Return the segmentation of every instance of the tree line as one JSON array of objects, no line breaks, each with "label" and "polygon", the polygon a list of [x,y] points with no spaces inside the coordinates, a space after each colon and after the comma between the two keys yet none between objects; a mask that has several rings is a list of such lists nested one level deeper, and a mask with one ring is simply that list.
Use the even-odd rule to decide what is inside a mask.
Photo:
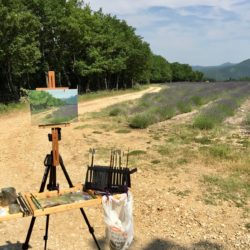
[{"label": "tree line", "polygon": [[165,58],[153,54],[148,43],[144,41],[142,37],[136,34],[135,28],[128,25],[124,20],[120,20],[115,16],[104,14],[102,10],[94,11],[82,1],[77,0],[0,0],[0,102],[7,102],[20,97],[20,88],[31,89],[40,86],[45,86],[45,74],[50,70],[56,71],[57,85],[62,86],[78,87],[80,92],[92,90],[122,88],[132,87],[136,83],[176,81],[198,81],[202,79],[202,73],[194,72],[189,65],[177,63],[169,63]]}]

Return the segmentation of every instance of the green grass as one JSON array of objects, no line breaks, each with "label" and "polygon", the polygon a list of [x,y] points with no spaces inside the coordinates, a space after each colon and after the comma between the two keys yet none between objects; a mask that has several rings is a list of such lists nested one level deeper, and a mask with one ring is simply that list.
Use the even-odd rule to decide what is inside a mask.
[{"label": "green grass", "polygon": [[202,106],[203,104],[202,98],[199,96],[195,96],[191,97],[191,100],[195,106]]},{"label": "green grass", "polygon": [[76,119],[76,116],[75,115],[71,115],[58,117],[53,117],[49,115],[45,117],[44,122],[46,122],[46,124],[57,124],[69,122],[71,121],[72,123],[72,120]]},{"label": "green grass", "polygon": [[245,226],[245,227],[249,232],[250,230],[250,223],[246,223]]},{"label": "green grass", "polygon": [[85,125],[81,125],[74,128],[75,129],[80,129],[89,128],[93,126],[89,124],[83,124]]},{"label": "green grass", "polygon": [[213,145],[213,146],[209,148],[210,155],[216,158],[225,159],[229,159],[232,155],[232,150],[229,145],[225,144],[216,144],[218,145]]},{"label": "green grass", "polygon": [[124,114],[126,114],[126,110],[123,108],[119,107],[116,107],[112,108],[109,112],[109,116],[116,116]]},{"label": "green grass", "polygon": [[187,113],[192,111],[192,107],[190,103],[189,102],[185,102],[181,101],[177,103],[177,107],[181,114],[182,113]]},{"label": "green grass", "polygon": [[245,125],[250,126],[250,114],[247,114],[244,122]]},{"label": "green grass", "polygon": [[137,85],[133,88],[124,90],[104,90],[88,93],[79,95],[78,97],[78,101],[80,102],[89,101],[101,98],[112,96],[122,95],[124,94],[131,93],[143,90],[151,86],[149,85]]},{"label": "green grass", "polygon": [[150,162],[153,164],[159,164],[161,161],[157,159],[153,160]]},{"label": "green grass", "polygon": [[241,86],[233,90],[223,97],[219,99],[207,107],[202,110],[201,111],[194,119],[193,124],[194,127],[203,130],[208,130],[212,129],[217,126],[222,124],[222,123],[225,119],[234,115],[236,111],[248,96],[250,85]]},{"label": "green grass", "polygon": [[194,141],[197,143],[199,143],[203,145],[208,145],[212,143],[211,138],[210,140],[207,136],[203,136],[203,137],[194,138]]},{"label": "green grass", "polygon": [[197,128],[201,130],[210,130],[214,128],[215,126],[215,122],[213,118],[205,115],[199,115],[201,116],[197,116],[194,120],[193,124],[194,128]]},{"label": "green grass", "polygon": [[119,129],[114,132],[116,133],[127,134],[131,132],[131,130],[127,129]]},{"label": "green grass", "polygon": [[153,124],[157,122],[163,121],[169,119],[173,117],[175,113],[173,109],[172,108],[164,107],[152,107],[154,108],[150,108],[148,111],[141,113],[139,113],[134,115],[129,118],[129,125],[131,128],[140,129],[144,129]]},{"label": "green grass", "polygon": [[211,101],[215,101],[215,104],[209,105],[209,109],[205,108],[195,119],[193,127],[203,130],[213,129],[216,125],[222,122],[227,117],[233,115],[235,110],[246,96],[250,87],[250,84],[240,84],[232,83],[228,84],[224,83],[200,84],[188,83],[176,83],[167,86],[157,93],[146,94],[140,99],[131,103],[126,102],[122,104],[113,105],[108,111],[109,116],[121,116],[125,117],[124,121],[132,128],[139,129],[144,129],[153,124],[170,119],[178,114],[191,112],[195,108],[199,108],[203,105]]},{"label": "green grass", "polygon": [[180,165],[183,165],[188,163],[188,160],[184,158],[181,158],[177,159],[176,163]]},{"label": "green grass", "polygon": [[0,115],[3,114],[5,114],[13,111],[17,111],[24,110],[28,108],[28,104],[26,103],[19,102],[19,103],[2,104],[0,102]]},{"label": "green grass", "polygon": [[160,155],[165,156],[170,154],[171,152],[171,148],[167,145],[160,145],[157,149],[157,151]]},{"label": "green grass", "polygon": [[179,196],[183,198],[189,196],[191,194],[191,190],[186,190],[182,191],[175,191],[174,194],[177,194],[175,195]]},{"label": "green grass", "polygon": [[134,116],[131,119],[130,117],[129,125],[131,128],[135,128],[142,129],[146,128],[153,123],[154,119],[153,115],[145,113],[143,114],[138,114]]},{"label": "green grass", "polygon": [[232,175],[228,177],[222,177],[214,175],[205,175],[201,181],[205,184],[207,188],[204,201],[208,204],[216,205],[221,201],[233,201],[236,206],[241,207],[245,205],[246,205],[247,201],[250,196],[250,183],[239,176],[235,175]]},{"label": "green grass", "polygon": [[100,131],[94,131],[91,133],[98,134],[102,134],[104,132]]},{"label": "green grass", "polygon": [[134,151],[130,151],[129,154],[130,156],[134,156],[145,155],[147,152],[143,150],[132,150]]}]

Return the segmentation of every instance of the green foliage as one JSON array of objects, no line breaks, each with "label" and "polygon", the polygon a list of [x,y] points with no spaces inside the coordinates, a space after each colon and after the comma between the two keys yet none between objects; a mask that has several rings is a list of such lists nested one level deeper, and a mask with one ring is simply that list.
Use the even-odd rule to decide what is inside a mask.
[{"label": "green foliage", "polygon": [[236,206],[240,207],[245,205],[248,198],[249,198],[250,194],[250,185],[248,181],[246,181],[239,176],[235,175],[223,178],[218,176],[212,175],[205,175],[203,178],[202,182],[207,185],[207,192],[205,195],[205,202],[211,204],[216,205],[218,200],[219,201],[232,201],[234,202]]},{"label": "green foliage", "polygon": [[131,130],[129,129],[118,129],[120,130],[116,130],[115,133],[127,134],[131,132]]},{"label": "green foliage", "polygon": [[194,120],[193,125],[195,128],[198,128],[202,130],[209,130],[214,128],[215,124],[215,122],[213,118],[203,115],[201,115],[197,116]]},{"label": "green foliage", "polygon": [[177,81],[175,82],[182,81],[193,81],[193,82],[197,81],[201,81],[203,77],[203,73],[196,71],[194,72],[192,69],[192,67],[186,64],[181,64],[176,62],[171,64],[172,76],[172,81]]},{"label": "green foliage", "polygon": [[20,99],[20,88],[33,89],[45,84],[45,72],[52,69],[56,71],[57,85],[62,86],[79,87],[80,93],[104,89],[115,89],[138,88],[138,83],[160,82],[173,81],[196,81],[201,77],[199,73],[190,71],[191,66],[178,64],[178,67],[172,66],[166,59],[151,52],[149,44],[136,34],[135,29],[122,20],[108,14],[104,14],[102,10],[92,11],[89,5],[80,0],[71,0],[67,1],[57,0],[32,1],[18,0],[0,1],[0,90],[5,95],[0,95],[0,102],[7,102],[14,98]]},{"label": "green foliage", "polygon": [[171,67],[167,60],[161,56],[157,55],[153,55],[152,57],[151,76],[150,78],[151,82],[160,83],[168,82],[172,80],[172,74]]},{"label": "green foliage", "polygon": [[160,162],[160,160],[156,159],[154,160],[152,160],[151,163],[154,164],[159,164]]},{"label": "green foliage", "polygon": [[125,114],[125,110],[120,107],[115,107],[109,111],[109,116],[117,116],[123,114]]},{"label": "green foliage", "polygon": [[247,115],[244,122],[246,124],[244,125],[250,126],[250,114],[247,114]]},{"label": "green foliage", "polygon": [[27,106],[25,103],[17,103],[1,104],[0,102],[0,114],[4,114],[12,111],[21,110],[25,109]]},{"label": "green foliage", "polygon": [[30,91],[29,94],[29,100],[31,104],[32,113],[33,112],[40,112],[52,107],[58,107],[66,104],[62,100],[55,98],[49,93],[45,91]]},{"label": "green foliage", "polygon": [[215,127],[217,125],[221,124],[226,118],[234,115],[236,110],[240,107],[241,103],[249,96],[249,89],[250,85],[248,84],[239,84],[236,89],[232,89],[227,91],[227,94],[223,97],[214,102],[214,103],[203,110],[202,110],[198,116],[196,116],[193,123],[194,127],[201,129],[211,129]]},{"label": "green foliage", "polygon": [[154,118],[151,114],[145,113],[143,114],[137,114],[130,118],[130,122],[129,123],[130,127],[135,128],[142,129],[146,128],[153,123],[154,123]]},{"label": "green foliage", "polygon": [[191,100],[195,106],[199,106],[203,105],[203,102],[201,97],[199,96],[194,96],[190,98],[192,99]]},{"label": "green foliage", "polygon": [[231,153],[231,149],[228,145],[224,144],[217,144],[219,145],[215,145],[210,148],[209,149],[210,154],[214,157],[222,159],[226,159],[229,158],[232,152]]},{"label": "green foliage", "polygon": [[145,155],[147,152],[143,150],[136,150],[129,152],[130,157],[131,156],[134,156]]},{"label": "green foliage", "polygon": [[212,142],[208,137],[204,136],[202,137],[196,138],[193,140],[197,143],[199,143],[205,145],[211,144]]},{"label": "green foliage", "polygon": [[191,107],[190,103],[186,102],[186,103],[182,101],[181,101],[177,103],[177,107],[181,114],[182,113],[187,113],[192,111],[192,107]]}]

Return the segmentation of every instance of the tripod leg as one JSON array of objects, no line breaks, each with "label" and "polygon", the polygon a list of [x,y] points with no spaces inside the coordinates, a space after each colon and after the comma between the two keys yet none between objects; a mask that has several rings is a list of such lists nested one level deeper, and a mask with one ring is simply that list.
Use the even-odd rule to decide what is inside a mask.
[{"label": "tripod leg", "polygon": [[59,162],[63,172],[66,178],[69,185],[69,187],[73,187],[73,184],[69,176],[63,161],[62,157],[59,155]]},{"label": "tripod leg", "polygon": [[[22,248],[23,250],[27,250],[29,247],[29,242],[33,229],[34,224],[36,219],[36,217],[32,217],[28,232],[26,238],[25,242],[22,246]],[[46,166],[44,174],[40,188],[39,192],[43,192],[45,188],[46,183],[48,176],[51,166]]]},{"label": "tripod leg", "polygon": [[33,228],[36,218],[37,217],[32,217],[28,232],[26,238],[25,242],[22,246],[22,248],[23,250],[27,250],[29,247],[29,242],[32,232]]},{"label": "tripod leg", "polygon": [[[90,224],[86,214],[83,208],[80,208],[80,210],[88,227],[89,231],[91,234],[95,242],[98,249],[98,250],[102,250],[101,249],[98,242],[97,241],[97,240],[94,233],[94,229]],[[59,156],[59,159],[60,165],[65,176],[70,187],[73,187],[73,184],[69,176],[65,166],[63,160],[61,156]]]},{"label": "tripod leg", "polygon": [[86,214],[83,208],[80,208],[80,210],[88,227],[89,231],[93,238],[96,244],[98,250],[101,250],[100,246],[96,238],[94,233],[94,229],[90,224]]},{"label": "tripod leg", "polygon": [[49,222],[49,215],[47,215],[46,218],[46,229],[44,239],[45,242],[44,249],[45,250],[47,249],[47,244],[48,236]]}]

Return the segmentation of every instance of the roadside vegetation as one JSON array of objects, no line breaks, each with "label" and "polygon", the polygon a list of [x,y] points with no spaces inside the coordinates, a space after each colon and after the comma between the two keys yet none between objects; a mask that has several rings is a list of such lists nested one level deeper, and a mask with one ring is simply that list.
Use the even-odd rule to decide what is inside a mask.
[{"label": "roadside vegetation", "polygon": [[[234,127],[223,122],[229,117],[234,117],[242,103],[250,97],[250,83],[214,83],[202,84],[186,83],[170,84],[159,93],[148,94],[139,100],[115,105],[92,115],[88,119],[101,119],[99,128],[109,132],[118,130],[129,132],[132,136],[138,132],[149,136],[143,148],[132,148],[136,153],[130,154],[134,165],[142,166],[156,172],[165,171],[169,173],[170,181],[183,172],[188,173],[197,170],[195,182],[199,188],[200,195],[196,199],[208,205],[220,205],[226,202],[231,205],[243,208],[244,215],[249,213],[248,204],[250,200],[250,171],[249,167],[250,157],[250,141],[247,135],[234,132]],[[193,194],[193,190],[188,189],[178,190],[173,189],[172,193],[184,199]],[[245,110],[245,115],[239,125],[248,130],[249,126],[249,110]],[[170,119],[177,115],[190,112],[196,111],[174,120],[177,122],[157,124],[158,122]]]},{"label": "roadside vegetation", "polygon": [[19,103],[14,103],[4,104],[0,103],[0,115],[3,114],[4,114],[14,111],[18,111],[27,109],[28,105],[27,103],[23,102],[17,102]]},{"label": "roadside vegetation", "polygon": [[194,119],[194,126],[201,129],[211,129],[215,127],[217,125],[222,123],[226,118],[234,115],[236,110],[238,109],[244,100],[248,97],[249,97],[250,89],[250,84],[245,84],[243,83],[238,85],[237,89],[228,89],[227,93],[222,97],[220,98],[211,105],[201,111],[199,115]]},{"label": "roadside vegetation", "polygon": [[87,93],[81,94],[78,97],[78,101],[80,102],[89,101],[106,97],[121,95],[128,93],[131,93],[143,90],[148,88],[151,86],[155,86],[153,85],[148,85],[150,84],[143,85],[137,84],[132,87],[134,88],[127,89],[123,89],[115,90],[117,89],[109,90],[101,90]]},{"label": "roadside vegetation", "polygon": [[[200,113],[194,118],[193,126],[202,129],[212,129],[217,124],[221,123],[225,118],[233,115],[235,111],[245,99],[247,97],[250,90],[250,84],[246,83],[184,83],[176,83],[174,84],[170,84],[160,92],[146,95],[136,103],[126,103],[116,105],[110,108],[108,112],[110,116],[122,116],[126,117],[128,125],[132,128],[137,128],[142,129],[146,128],[150,125],[169,119],[179,114],[190,112],[195,109],[201,109]],[[214,102],[211,104],[204,108],[201,107],[210,102]]]},{"label": "roadside vegetation", "polygon": [[[151,86],[158,86],[156,85],[151,85],[148,84],[144,85],[136,85],[132,88],[128,89],[112,90],[105,90],[93,92],[86,93],[78,95],[78,102],[90,101],[106,97],[116,96],[139,91],[144,90],[150,87]],[[27,95],[24,95],[19,102],[11,102],[7,104],[0,103],[0,115],[15,111],[24,110],[25,110],[29,109],[29,105],[27,97]]]}]

